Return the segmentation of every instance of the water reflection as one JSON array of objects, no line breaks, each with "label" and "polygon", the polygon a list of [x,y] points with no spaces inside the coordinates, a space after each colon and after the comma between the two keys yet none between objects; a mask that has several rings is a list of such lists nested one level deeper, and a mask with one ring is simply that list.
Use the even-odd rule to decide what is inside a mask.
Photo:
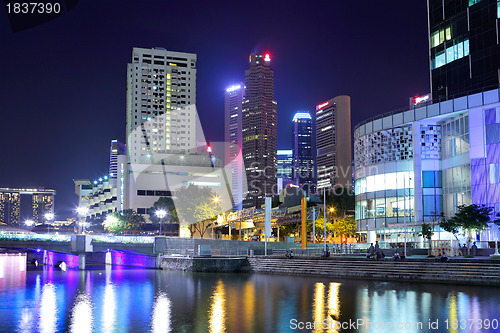
[{"label": "water reflection", "polygon": [[225,332],[225,297],[224,284],[221,279],[217,283],[215,290],[212,297],[212,301],[210,313],[209,318],[209,328],[211,333]]},{"label": "water reflection", "polygon": [[75,333],[92,332],[93,330],[93,323],[92,304],[90,300],[86,294],[79,294],[75,301],[75,304],[72,310],[71,319],[70,330]]},{"label": "water reflection", "polygon": [[[216,274],[106,268],[82,272],[71,270],[64,272],[47,267],[34,267],[30,265],[22,270],[20,262],[26,263],[22,256],[0,257],[0,307],[1,331],[12,332],[200,332],[291,332],[291,321],[317,323],[315,327],[301,331],[330,332],[406,332],[410,333],[435,332],[495,332],[499,329],[461,329],[451,325],[446,329],[443,320],[480,319],[500,318],[500,288],[397,283],[348,280],[337,281],[325,278],[284,276],[255,274]],[[357,329],[338,329],[344,323],[361,318],[365,324]],[[381,330],[374,327],[382,321],[393,325],[392,329]],[[440,321],[439,329],[428,330],[428,322]],[[397,323],[405,325],[403,329],[398,329]]]},{"label": "water reflection", "polygon": [[160,292],[157,296],[153,307],[152,322],[152,332],[156,333],[165,332],[171,332],[171,317],[170,319],[171,311],[171,305],[170,301],[167,296],[164,292]]},{"label": "water reflection", "polygon": [[46,283],[42,288],[42,292],[40,306],[40,316],[39,318],[40,322],[39,326],[41,332],[46,333],[56,332],[57,315],[56,296],[55,290],[55,286],[50,283]]}]

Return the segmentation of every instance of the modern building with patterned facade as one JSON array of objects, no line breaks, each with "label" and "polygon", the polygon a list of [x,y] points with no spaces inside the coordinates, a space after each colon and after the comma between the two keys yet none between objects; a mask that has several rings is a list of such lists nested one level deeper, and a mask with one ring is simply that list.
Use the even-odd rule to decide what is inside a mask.
[{"label": "modern building with patterned facade", "polygon": [[45,223],[45,214],[50,213],[54,213],[54,202],[55,190],[49,189],[27,189],[5,188],[0,188],[0,222],[10,225],[21,226],[25,220],[31,220],[35,225],[39,225]]},{"label": "modern building with patterned facade", "polygon": [[[368,120],[356,126],[354,134],[355,184],[355,214],[359,231],[368,234],[368,243],[377,239],[388,242],[399,243],[403,241],[406,221],[408,242],[422,242],[418,235],[423,221],[437,221],[442,212],[448,218],[456,213],[458,205],[483,204],[494,208],[497,214],[500,209],[500,89],[494,89],[432,104],[418,104],[405,111],[386,114]],[[476,237],[481,240],[493,240],[498,226],[493,226]]]}]

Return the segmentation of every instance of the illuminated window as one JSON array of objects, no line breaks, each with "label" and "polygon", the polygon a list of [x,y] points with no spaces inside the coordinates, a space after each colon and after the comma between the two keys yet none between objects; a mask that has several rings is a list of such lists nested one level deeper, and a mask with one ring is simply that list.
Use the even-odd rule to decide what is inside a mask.
[{"label": "illuminated window", "polygon": [[451,40],[451,27],[447,27],[445,33],[446,31],[446,40]]}]

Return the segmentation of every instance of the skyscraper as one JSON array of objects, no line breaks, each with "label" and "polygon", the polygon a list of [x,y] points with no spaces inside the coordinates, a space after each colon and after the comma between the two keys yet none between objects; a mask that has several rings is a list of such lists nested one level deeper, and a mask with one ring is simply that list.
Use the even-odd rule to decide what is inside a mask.
[{"label": "skyscraper", "polygon": [[159,153],[183,152],[196,147],[196,54],[168,51],[162,48],[145,49],[141,48],[133,48],[132,62],[127,65],[127,132],[128,159],[130,163],[158,163],[153,157]]},{"label": "skyscraper", "polygon": [[329,100],[316,106],[316,143],[317,155],[316,159],[317,181],[317,189],[330,188],[336,186],[340,186],[351,189],[352,185],[351,127],[350,104],[350,96],[342,95]]},{"label": "skyscraper", "polygon": [[117,170],[118,170],[117,166],[118,156],[121,155],[126,155],[126,145],[123,143],[116,140],[112,140],[110,150],[110,160],[109,177],[114,178],[118,177],[117,176]]},{"label": "skyscraper", "polygon": [[430,54],[431,84],[431,90],[433,99],[456,95],[464,95],[468,92],[474,92],[485,87],[499,84],[500,76],[500,55],[499,34],[500,2],[496,0],[468,0],[454,1],[428,0],[428,22]]},{"label": "skyscraper", "polygon": [[276,188],[277,146],[277,104],[274,98],[274,73],[270,66],[271,59],[269,54],[252,53],[249,58],[249,67],[245,72],[245,99],[243,103],[242,135],[243,143],[242,147],[244,164],[248,186],[242,207],[260,207],[264,202],[265,195],[272,195]]},{"label": "skyscraper", "polygon": [[45,219],[45,214],[54,212],[54,198],[56,191],[51,189],[43,189],[45,188],[33,189],[0,188],[0,222],[10,225],[24,226],[24,220],[32,220],[36,225],[44,223]]},{"label": "skyscraper", "polygon": [[286,186],[292,182],[292,174],[293,154],[293,150],[289,149],[290,150],[277,150],[277,191],[279,192]]},{"label": "skyscraper", "polygon": [[294,115],[293,122],[293,182],[300,187],[307,193],[314,190],[314,162],[313,149],[312,116],[307,112],[298,112]]},{"label": "skyscraper", "polygon": [[242,142],[242,105],[244,97],[244,85],[241,83],[227,87],[225,94],[225,141],[228,146],[225,151],[225,165],[229,164],[231,170],[232,176],[233,211],[240,210],[242,209],[243,192],[242,193],[243,175]]}]

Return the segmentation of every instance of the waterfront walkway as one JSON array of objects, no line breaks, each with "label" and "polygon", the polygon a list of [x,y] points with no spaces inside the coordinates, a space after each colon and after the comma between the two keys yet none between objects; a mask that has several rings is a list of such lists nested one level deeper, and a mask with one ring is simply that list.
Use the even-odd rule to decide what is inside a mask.
[{"label": "waterfront walkway", "polygon": [[451,258],[447,263],[436,262],[435,259],[422,256],[414,256],[402,261],[393,261],[392,259],[376,260],[353,256],[322,258],[312,257],[296,257],[292,259],[288,259],[283,256],[248,257],[251,271],[276,274],[307,275],[344,278],[370,279],[388,281],[405,281],[454,284],[468,284],[500,286],[500,260],[493,260],[487,257],[464,258],[458,257]]}]

